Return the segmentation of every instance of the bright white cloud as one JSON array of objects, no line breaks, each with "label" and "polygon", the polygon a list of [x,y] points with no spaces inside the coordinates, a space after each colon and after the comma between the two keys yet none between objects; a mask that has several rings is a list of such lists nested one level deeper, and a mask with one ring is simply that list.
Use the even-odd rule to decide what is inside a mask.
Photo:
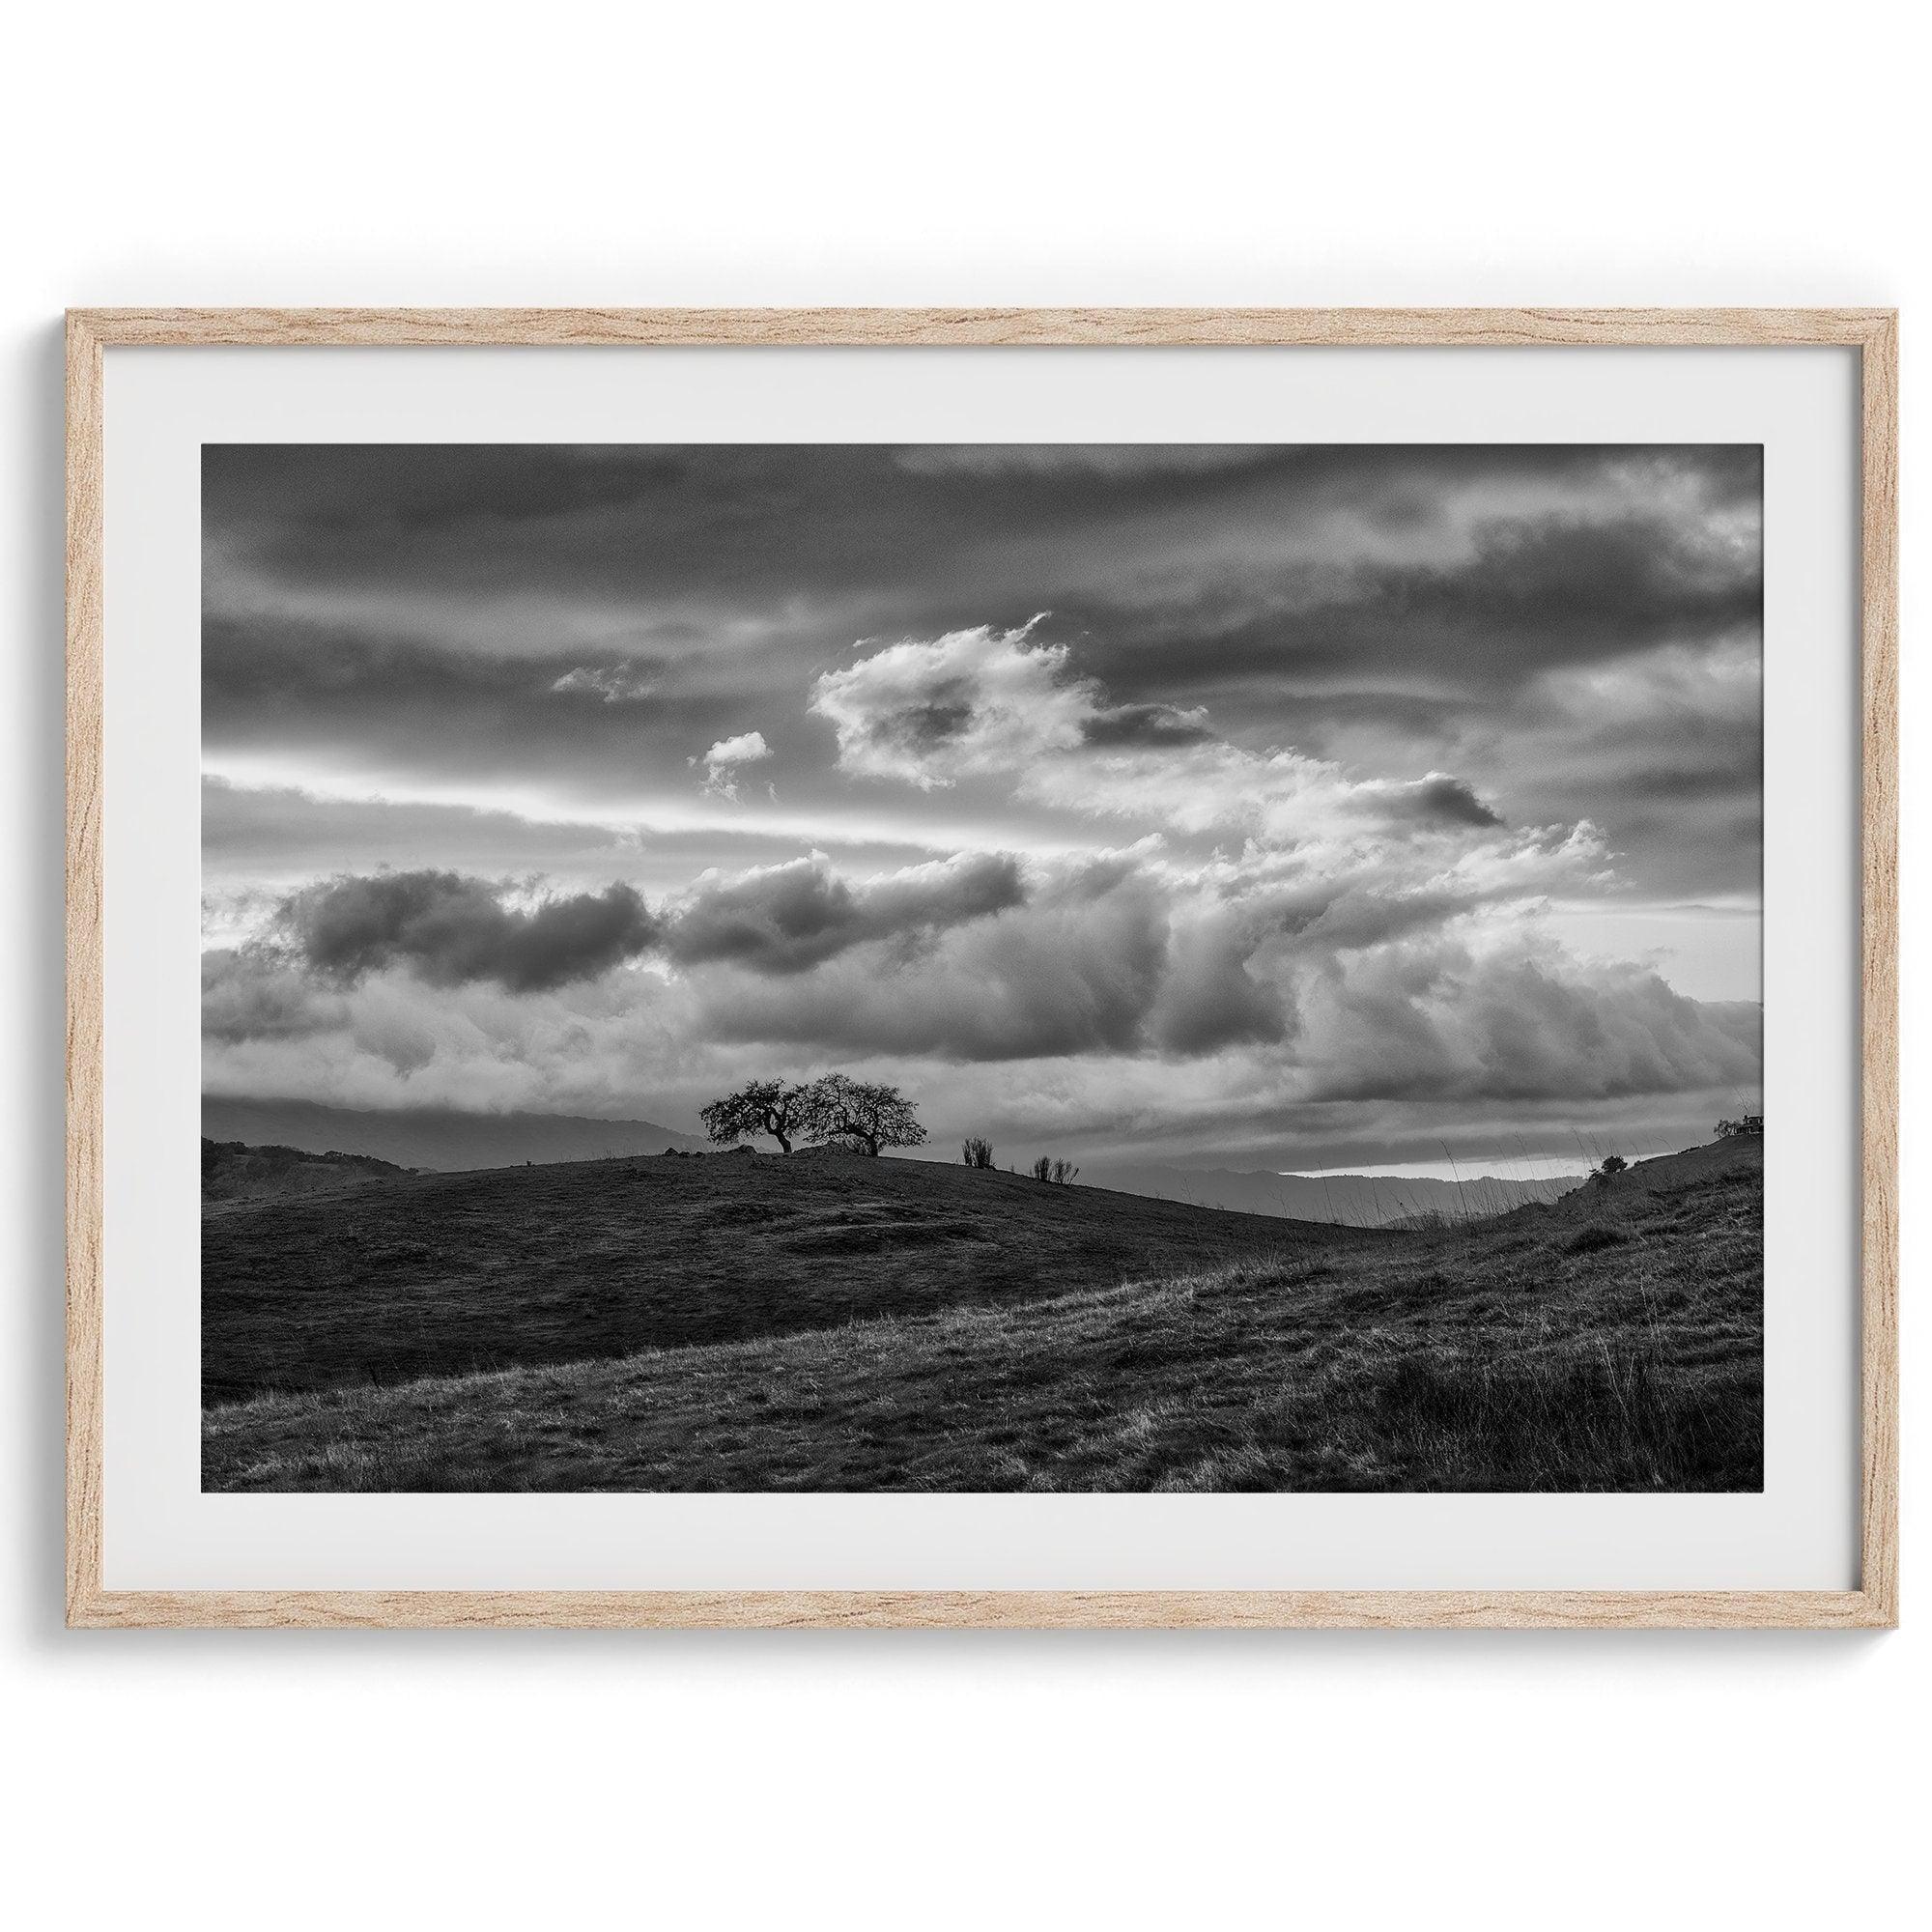
[{"label": "bright white cloud", "polygon": [[[1122,846],[1025,854],[959,850],[945,863],[848,880],[824,854],[703,877],[661,907],[657,942],[641,961],[582,986],[512,1000],[486,986],[428,989],[383,971],[319,1007],[279,962],[230,955],[210,987],[212,1085],[469,1105],[621,1108],[626,1094],[692,1092],[745,1069],[859,1064],[895,1067],[918,1090],[1011,1115],[1018,1095],[1085,1133],[1158,1117],[1184,1129],[1327,1105],[1437,1098],[1462,1104],[1676,1091],[1755,1078],[1755,1013],[1684,1001],[1650,970],[1577,958],[1548,937],[1546,907],[1608,882],[1605,843],[1591,825],[1511,828],[1451,774],[1369,778],[1287,749],[1253,753],[1214,737],[1203,711],[1110,705],[1099,687],[1071,673],[1066,649],[987,627],[889,646],[817,682],[811,707],[834,724],[844,770],[934,790],[975,774],[1065,813],[1150,828]],[[772,756],[761,731],[720,739],[699,758],[705,789],[734,799],[737,772]],[[971,1068],[1007,1068],[1005,1098]]]},{"label": "bright white cloud", "polygon": [[1214,736],[1205,709],[1112,705],[1096,682],[1072,673],[1067,646],[1033,643],[1035,621],[1012,632],[984,627],[895,643],[816,681],[810,708],[835,725],[840,766],[858,777],[902,781],[923,790],[952,785],[966,775],[1008,777],[1017,797],[1080,816],[1118,820],[1166,834],[1239,837],[1250,848],[1243,871],[1289,865],[1306,876],[1344,877],[1368,867],[1398,872],[1405,892],[1447,874],[1457,884],[1489,873],[1524,891],[1581,885],[1603,858],[1600,838],[1590,826],[1511,833],[1465,783],[1435,770],[1406,781],[1357,777],[1338,763],[1281,749],[1254,753]]},{"label": "bright white cloud", "polygon": [[761,732],[753,730],[716,742],[693,764],[701,764],[705,773],[701,787],[706,791],[732,801],[738,798],[737,770],[742,765],[769,759],[773,754]]},{"label": "bright white cloud", "polygon": [[839,765],[856,776],[900,780],[925,791],[952,784],[966,774],[1020,770],[1041,755],[1073,751],[1082,743],[1084,723],[1098,710],[1093,686],[1066,676],[1067,647],[1029,642],[1037,619],[1011,632],[985,626],[947,634],[934,640],[898,642],[815,681],[810,708],[836,727]]},{"label": "bright white cloud", "polygon": [[701,761],[709,770],[766,759],[773,755],[760,731],[753,730],[715,743],[703,755]]}]

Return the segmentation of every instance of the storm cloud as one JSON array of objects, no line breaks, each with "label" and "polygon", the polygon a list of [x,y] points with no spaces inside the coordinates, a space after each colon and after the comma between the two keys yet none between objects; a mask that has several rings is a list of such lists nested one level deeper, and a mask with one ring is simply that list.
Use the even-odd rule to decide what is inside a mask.
[{"label": "storm cloud", "polygon": [[400,964],[432,984],[448,985],[488,979],[515,991],[541,991],[595,977],[641,953],[657,938],[659,926],[634,889],[615,883],[600,893],[543,898],[526,909],[505,904],[499,892],[485,881],[449,872],[421,870],[329,878],[291,895],[278,910],[279,923],[301,962],[325,978],[350,983],[372,972]]},{"label": "storm cloud", "polygon": [[1748,445],[208,446],[203,457],[206,1077],[223,1091],[690,1117],[721,1079],[866,1064],[924,1094],[935,1131],[1049,1132],[1117,1157],[1138,1149],[1248,1158],[1455,1138],[1477,1120],[1557,1136],[1593,1114],[1678,1122],[1757,1081],[1755,931],[1761,843],[1762,452]]},{"label": "storm cloud", "polygon": [[[1674,894],[1754,891],[1757,710],[1727,705],[1707,732],[1709,780],[1688,838],[1647,807],[1645,749],[1678,710],[1650,673],[1659,657],[1755,654],[1763,588],[1757,447],[1514,446],[699,447],[210,447],[204,454],[205,713],[211,769],[250,783],[290,781],[410,800],[455,795],[555,815],[688,825],[698,815],[679,776],[710,747],[756,726],[770,751],[754,792],[724,777],[712,798],[810,843],[886,829],[823,756],[830,713],[808,709],[818,680],[893,640],[1024,628],[1109,696],[1077,728],[1094,747],[1226,740],[1253,753],[1281,745],[1395,781],[1424,769],[1453,773],[1512,823],[1590,817],[1637,871],[1654,866]],[[870,763],[885,774],[899,751],[952,745],[952,774],[923,762],[927,790],[965,794],[1005,843],[1019,844],[1026,824],[976,782],[982,736],[943,688],[873,717]],[[1564,740],[1590,737],[1598,709],[1650,692],[1648,708],[1621,720],[1615,756],[1566,757]],[[896,825],[936,853],[952,847],[931,813],[899,810]],[[1536,732],[1549,755],[1517,756],[1521,732]],[[1583,705],[1559,704],[1563,681],[1591,687]]]},{"label": "storm cloud", "polygon": [[665,949],[682,966],[727,962],[768,975],[796,976],[860,944],[888,940],[902,950],[927,941],[937,932],[1023,904],[1027,893],[1018,865],[1010,855],[965,855],[952,862],[920,867],[856,887],[838,875],[821,853],[781,866],[754,870],[734,879],[702,879],[669,923]]},{"label": "storm cloud", "polygon": [[349,986],[374,973],[399,969],[439,987],[489,980],[513,991],[543,991],[590,979],[649,954],[688,970],[721,962],[778,979],[804,973],[857,946],[883,945],[898,962],[912,958],[940,932],[1024,904],[1028,886],[1011,855],[971,854],[854,884],[837,873],[822,853],[728,877],[710,871],[654,912],[631,884],[615,881],[595,892],[539,896],[524,904],[515,886],[452,871],[416,870],[335,875],[284,896],[272,907],[269,940],[254,950],[273,971],[232,975],[233,948],[210,952],[204,979],[223,1037],[294,1031],[302,969],[323,982]]},{"label": "storm cloud", "polygon": [[1383,812],[1393,819],[1408,819],[1416,822],[1477,827],[1500,826],[1501,817],[1477,797],[1467,782],[1444,774],[1433,773],[1423,779],[1404,783],[1368,787],[1363,802],[1366,808]]},{"label": "storm cloud", "polygon": [[1047,1057],[1136,1053],[1145,1047],[1147,1024],[1167,984],[1170,913],[1156,885],[1134,867],[1087,866],[1039,889],[1020,907],[960,924],[913,955],[887,962],[850,952],[797,984],[778,984],[769,976],[723,975],[706,981],[699,996],[706,1031],[720,1039],[824,1047],[864,1055],[909,1054],[959,1061],[1018,1061]]}]

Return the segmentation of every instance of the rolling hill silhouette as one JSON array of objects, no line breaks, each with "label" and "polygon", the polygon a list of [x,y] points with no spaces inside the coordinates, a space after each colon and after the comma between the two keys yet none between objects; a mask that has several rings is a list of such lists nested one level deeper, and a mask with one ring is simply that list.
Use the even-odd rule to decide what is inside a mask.
[{"label": "rolling hill silhouette", "polygon": [[847,1155],[788,1159],[742,1151],[699,1158],[669,1156],[405,1177],[318,1199],[280,1198],[229,1206],[203,1229],[203,1376],[206,1400],[614,1355],[644,1349],[744,1341],[882,1317],[1010,1303],[1260,1253],[1374,1241],[1373,1234],[1154,1201],[941,1163]]},{"label": "rolling hill silhouette", "polygon": [[203,1095],[202,1135],[211,1141],[282,1146],[314,1153],[332,1151],[367,1155],[401,1166],[442,1172],[663,1152],[667,1146],[695,1151],[705,1142],[650,1122],[517,1113],[487,1115],[445,1109],[357,1110],[295,1099],[228,1098]]}]

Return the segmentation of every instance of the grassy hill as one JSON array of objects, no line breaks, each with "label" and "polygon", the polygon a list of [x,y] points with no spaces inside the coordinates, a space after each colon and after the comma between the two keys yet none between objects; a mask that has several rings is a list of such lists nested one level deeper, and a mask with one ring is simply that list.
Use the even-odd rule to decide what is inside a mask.
[{"label": "grassy hill", "polygon": [[205,1205],[290,1195],[328,1192],[370,1181],[402,1179],[410,1170],[372,1157],[337,1152],[313,1153],[285,1146],[251,1146],[202,1140],[202,1198]]},{"label": "grassy hill", "polygon": [[1637,1161],[1614,1176],[1592,1176],[1549,1205],[1553,1213],[1565,1221],[1627,1223],[1645,1219],[1659,1198],[1694,1192],[1704,1184],[1743,1171],[1762,1176],[1762,1136],[1754,1135],[1720,1140],[1674,1153]]},{"label": "grassy hill", "polygon": [[[1762,1145],[1753,1139],[1642,1164],[1577,1201],[1436,1232],[1360,1235],[910,1162],[690,1160],[548,1171],[560,1191],[520,1205],[555,1241],[582,1220],[582,1252],[552,1259],[587,1284],[574,1295],[543,1276],[539,1237],[498,1267],[481,1240],[461,1270],[429,1240],[430,1228],[484,1230],[514,1197],[504,1187],[412,1182],[356,1196],[356,1213],[419,1207],[425,1258],[356,1280],[401,1227],[327,1259],[300,1204],[264,1204],[246,1252],[215,1257],[209,1387],[298,1387],[212,1408],[205,1423],[204,1482],[217,1490],[839,1491],[844,1490],[1753,1490],[1762,1486]],[[464,1346],[449,1308],[473,1314],[502,1366],[490,1374],[421,1374],[410,1362]],[[710,1326],[739,1331],[627,1344],[618,1334]],[[277,1281],[266,1269],[274,1238],[307,1250]],[[563,1360],[559,1345],[595,1333],[602,1359]],[[263,1296],[279,1297],[298,1338],[262,1320]],[[585,1303],[631,1305],[630,1325],[589,1316]]]},{"label": "grassy hill", "polygon": [[999,1306],[1274,1251],[1377,1239],[1368,1234],[1134,1198],[957,1165],[843,1155],[785,1158],[733,1152],[414,1176],[325,1200],[269,1199],[205,1217],[202,1234],[204,1400],[619,1355],[639,1350],[737,1342],[964,1306]]}]

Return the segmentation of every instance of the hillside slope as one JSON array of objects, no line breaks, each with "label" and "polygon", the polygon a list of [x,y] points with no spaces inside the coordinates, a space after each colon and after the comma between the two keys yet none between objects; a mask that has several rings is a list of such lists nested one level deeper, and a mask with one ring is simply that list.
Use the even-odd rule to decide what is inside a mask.
[{"label": "hillside slope", "polygon": [[703,1141],[647,1121],[597,1119],[520,1113],[483,1115],[445,1109],[357,1110],[295,1099],[226,1098],[203,1095],[202,1136],[214,1141],[284,1146],[318,1154],[332,1151],[371,1156],[409,1168],[449,1172],[533,1162],[573,1161],[700,1148]]},{"label": "hillside slope", "polygon": [[1406,1217],[1432,1213],[1455,1219],[1472,1213],[1494,1213],[1524,1204],[1555,1200],[1578,1185],[1582,1176],[1548,1179],[1517,1178],[1474,1167],[1458,1181],[1339,1174],[1321,1178],[1266,1171],[1109,1165],[1084,1169],[1081,1178],[1094,1185],[1130,1193],[1239,1210],[1367,1227],[1394,1225]]},{"label": "hillside slope", "polygon": [[1642,1219],[1652,1211],[1658,1199],[1688,1193],[1736,1175],[1763,1176],[1763,1136],[1741,1135],[1639,1161],[1612,1176],[1594,1175],[1548,1206],[1551,1213],[1564,1220],[1623,1222]]},{"label": "hillside slope", "polygon": [[1152,1201],[955,1165],[841,1155],[791,1159],[740,1152],[417,1176],[316,1201],[275,1200],[235,1206],[203,1220],[203,1399],[221,1403],[268,1389],[295,1390],[616,1355],[643,1349],[738,1341],[964,1305],[1000,1305],[1283,1249],[1372,1241],[1385,1236]]},{"label": "hillside slope", "polygon": [[[1752,1491],[1762,1487],[1762,1182],[1759,1148],[1671,1157],[1593,1218],[1544,1208],[1435,1233],[1278,1243],[1243,1259],[1033,1300],[1014,1297],[708,1347],[650,1350],[621,1359],[257,1399],[209,1412],[204,1431],[204,1485],[215,1490],[365,1491]],[[1079,1190],[1054,1190],[1047,1205],[1078,1208]],[[1018,1206],[1009,1186],[986,1197],[994,1207]]]},{"label": "hillside slope", "polygon": [[368,1156],[339,1153],[315,1154],[284,1146],[251,1146],[202,1140],[202,1197],[204,1205],[264,1198],[333,1192],[346,1187],[405,1177],[410,1170]]}]

